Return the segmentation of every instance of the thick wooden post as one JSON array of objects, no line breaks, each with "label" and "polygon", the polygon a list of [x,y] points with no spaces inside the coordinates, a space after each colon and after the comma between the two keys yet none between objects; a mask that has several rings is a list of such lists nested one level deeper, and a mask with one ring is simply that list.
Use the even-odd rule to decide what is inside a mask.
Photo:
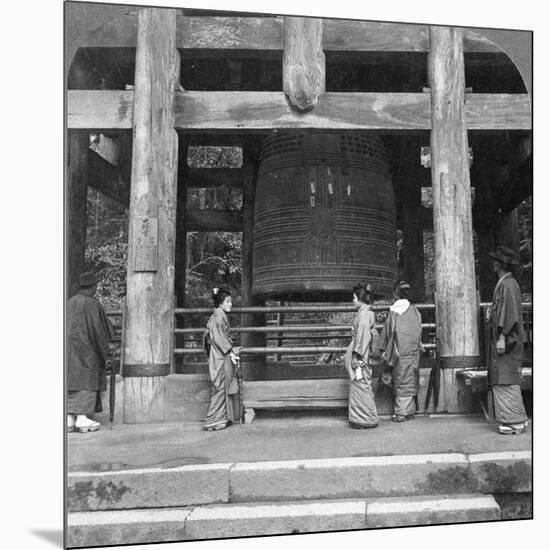
[{"label": "thick wooden post", "polygon": [[67,160],[68,164],[67,175],[67,203],[68,211],[67,222],[68,226],[67,237],[67,298],[71,297],[78,289],[79,274],[84,270],[84,259],[87,223],[87,191],[88,169],[89,135],[87,131],[77,130],[69,130],[68,135]]},{"label": "thick wooden post", "polygon": [[292,106],[301,111],[308,111],[316,105],[319,97],[325,90],[325,57],[322,47],[322,19],[295,17],[284,17],[283,90]]},{"label": "thick wooden post", "polygon": [[[254,306],[265,305],[265,302],[259,301],[252,296],[253,274],[253,246],[255,187],[257,175],[258,159],[248,159],[247,166],[244,171],[243,192],[243,207],[242,250],[242,262],[241,289],[243,306]],[[243,370],[243,377],[247,380],[264,379],[266,355],[245,355],[242,360]],[[243,347],[261,347],[266,345],[266,338],[264,333],[243,333],[241,337],[241,343]],[[241,326],[260,326],[265,325],[265,314],[254,314],[246,313],[241,315]]]},{"label": "thick wooden post", "polygon": [[[177,307],[184,307],[186,300],[186,290],[187,258],[188,254],[187,245],[187,226],[186,228],[187,217],[186,213],[189,169],[187,162],[187,151],[188,139],[183,138],[184,144],[180,143],[180,156],[178,164],[177,203],[175,250],[175,295]],[[185,373],[185,355],[172,358],[175,362],[175,367],[174,371],[177,373]],[[181,348],[185,347],[185,335],[181,334],[177,334],[174,338],[174,347]],[[175,316],[175,327],[180,328],[184,328],[185,318],[181,315]]]},{"label": "thick wooden post", "polygon": [[518,212],[517,208],[508,213],[501,213],[496,216],[496,226],[495,228],[496,232],[496,246],[503,245],[512,249],[519,258],[520,244]]},{"label": "thick wooden post", "polygon": [[187,263],[187,236],[186,217],[185,215],[187,204],[188,179],[189,171],[186,160],[187,154],[187,142],[184,147],[179,150],[183,156],[179,161],[177,192],[177,205],[175,251],[175,291],[177,302],[177,307],[184,307],[185,303],[186,275]]},{"label": "thick wooden post", "polygon": [[479,290],[481,301],[491,301],[496,279],[491,267],[491,262],[488,254],[495,249],[495,240],[494,221],[496,213],[496,208],[492,190],[498,176],[498,169],[500,162],[498,155],[499,144],[495,142],[495,138],[488,139],[478,137],[472,145],[474,150],[474,161],[471,171],[471,180],[475,190],[475,199],[473,207],[473,218],[474,228],[477,234],[477,263],[479,286]]},{"label": "thick wooden post", "polygon": [[470,182],[467,133],[464,116],[464,102],[465,84],[462,30],[448,27],[430,27],[430,50],[428,60],[428,70],[431,88],[431,117],[432,121],[431,140],[435,260],[436,310],[437,326],[443,370],[444,405],[448,412],[457,412],[457,393],[455,373],[457,369],[479,365],[478,316],[474,264]]},{"label": "thick wooden post", "polygon": [[126,328],[123,371],[124,379],[124,422],[137,423],[160,421],[164,420],[165,392],[165,377],[170,371],[174,314],[174,269],[178,141],[174,125],[173,97],[178,78],[178,57],[175,43],[176,33],[176,10],[145,8],[139,10],[136,58],[132,168],[130,201]]},{"label": "thick wooden post", "polygon": [[495,244],[494,231],[492,225],[480,225],[477,233],[478,253],[479,286],[480,300],[483,302],[491,301],[496,281],[496,276],[492,270],[492,263],[488,253],[495,250]]}]

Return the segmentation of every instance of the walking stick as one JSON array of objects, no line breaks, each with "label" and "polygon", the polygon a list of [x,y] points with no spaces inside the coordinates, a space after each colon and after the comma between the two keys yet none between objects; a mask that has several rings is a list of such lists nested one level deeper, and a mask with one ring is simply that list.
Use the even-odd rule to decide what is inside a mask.
[{"label": "walking stick", "polygon": [[428,410],[431,396],[433,392],[434,381],[435,373],[435,367],[432,367],[431,371],[430,372],[427,390],[426,396],[425,398],[424,409],[425,413]]},{"label": "walking stick", "polygon": [[424,406],[425,412],[429,407],[430,400],[433,394],[434,412],[437,412],[439,400],[440,384],[440,367],[439,344],[437,336],[435,340],[436,345],[435,350],[435,362],[430,372],[428,386]]},{"label": "walking stick", "polygon": [[237,382],[238,388],[238,396],[239,418],[239,424],[242,425],[244,413],[243,403],[242,398],[242,370],[241,361],[239,356],[235,359],[237,360],[236,371]]},{"label": "walking stick", "polygon": [[440,338],[436,337],[436,350],[435,348],[436,361],[434,367],[435,370],[434,375],[434,400],[433,398],[434,404],[434,412],[437,412],[439,402],[440,386],[440,379],[441,361],[439,343],[439,339]]},{"label": "walking stick", "polygon": [[[115,398],[116,376],[116,372],[114,368],[114,364],[112,362],[110,375],[109,402],[109,418],[110,430],[112,431],[115,409]],[[122,372],[125,343],[125,332],[126,302],[124,297],[121,304],[122,311],[121,324],[121,337],[120,354],[119,371]]]}]

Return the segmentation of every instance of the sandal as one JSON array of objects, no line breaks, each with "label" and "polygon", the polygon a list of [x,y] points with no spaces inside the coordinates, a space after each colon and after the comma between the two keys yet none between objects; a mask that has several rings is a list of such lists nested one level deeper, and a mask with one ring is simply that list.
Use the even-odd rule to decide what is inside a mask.
[{"label": "sandal", "polygon": [[392,417],[392,421],[395,422],[404,422],[409,419],[405,416],[399,415],[395,415]]},{"label": "sandal", "polygon": [[217,431],[225,429],[228,425],[226,423],[225,425],[221,425],[210,427],[206,427],[205,430],[208,431]]},{"label": "sandal", "polygon": [[498,432],[503,435],[518,435],[524,433],[525,429],[525,424],[521,424],[519,425],[500,425],[498,428]]},{"label": "sandal", "polygon": [[80,433],[94,432],[99,430],[99,425],[88,425],[86,426],[80,426],[82,427],[75,426],[74,431]]},{"label": "sandal", "polygon": [[74,426],[74,430],[79,433],[83,433],[92,432],[98,431],[100,427],[100,423],[92,420],[86,417],[80,426],[77,421]]},{"label": "sandal", "polygon": [[352,423],[354,422],[349,422],[350,427],[354,429],[372,429],[377,427],[379,425],[377,424],[369,425],[365,425],[363,426],[358,424]]}]

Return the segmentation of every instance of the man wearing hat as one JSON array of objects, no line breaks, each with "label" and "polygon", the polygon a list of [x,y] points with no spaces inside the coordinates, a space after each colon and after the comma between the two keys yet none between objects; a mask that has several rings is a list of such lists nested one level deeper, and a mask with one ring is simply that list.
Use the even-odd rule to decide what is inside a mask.
[{"label": "man wearing hat", "polygon": [[67,405],[67,431],[85,432],[98,430],[100,425],[86,415],[101,411],[100,391],[106,390],[105,362],[107,355],[109,342],[112,338],[114,332],[103,307],[94,295],[97,288],[98,278],[91,272],[81,274],[79,282],[80,291],[67,302],[67,388],[68,392]]},{"label": "man wearing hat", "polygon": [[489,254],[493,260],[493,269],[498,278],[493,297],[493,302],[488,312],[489,328],[488,379],[493,391],[496,420],[499,424],[499,434],[518,434],[524,432],[527,424],[527,419],[520,388],[523,351],[523,325],[520,287],[510,271],[512,265],[519,264],[515,253],[507,246],[499,246],[496,251]]}]

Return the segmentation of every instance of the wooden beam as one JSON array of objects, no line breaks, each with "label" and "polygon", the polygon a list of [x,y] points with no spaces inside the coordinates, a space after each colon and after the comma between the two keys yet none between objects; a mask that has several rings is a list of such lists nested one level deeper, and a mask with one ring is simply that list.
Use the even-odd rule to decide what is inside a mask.
[{"label": "wooden beam", "polygon": [[429,97],[425,94],[392,94],[330,93],[324,94],[313,112],[303,114],[292,111],[282,92],[215,92],[201,93],[187,92],[176,95],[176,112],[183,115],[176,115],[176,127],[189,131],[242,130],[255,131],[275,129],[408,129],[429,129]]},{"label": "wooden beam", "polygon": [[175,233],[177,194],[178,136],[174,128],[173,95],[179,78],[179,56],[175,47],[176,25],[176,9],[143,8],[139,10],[136,62],[132,168],[129,220],[129,234],[124,356],[123,360],[124,390],[124,423],[144,423],[164,420],[166,384],[165,376],[171,371],[174,312]]},{"label": "wooden beam", "polygon": [[420,25],[413,25],[360,21],[324,19],[323,46],[325,51],[377,51],[426,52],[428,47],[427,27]]},{"label": "wooden beam", "polygon": [[349,390],[349,379],[335,379],[258,381],[245,383],[243,390],[243,400],[246,406],[251,407],[255,406],[259,408],[299,406],[320,406],[327,404],[334,406],[347,406],[347,401]]},{"label": "wooden beam", "polygon": [[467,94],[464,110],[464,115],[468,130],[532,130],[530,98],[527,94],[473,94]]},{"label": "wooden beam", "polygon": [[[176,47],[182,49],[283,50],[283,17],[233,17],[185,16],[179,15],[177,19],[177,32]],[[323,49],[327,51],[375,51],[428,52],[428,28],[422,25],[329,19],[324,19]],[[81,47],[135,47],[137,38],[137,13],[135,12],[114,19],[87,36]],[[464,52],[480,52],[501,53],[500,49],[487,39],[472,31],[465,30]]]},{"label": "wooden beam", "polygon": [[129,203],[130,188],[129,181],[125,180],[119,169],[111,164],[94,152],[90,150],[89,156],[88,185],[109,197],[121,203],[127,207]]},{"label": "wooden beam", "polygon": [[426,184],[427,172],[419,163],[419,153],[422,143],[418,136],[413,136],[407,139],[400,139],[400,163],[398,172],[394,178],[394,182],[398,187],[398,192],[403,205],[403,222],[402,226],[403,234],[402,250],[403,258],[403,278],[412,285],[412,295],[415,302],[423,302],[425,298],[423,231],[425,222],[421,200],[421,187]]},{"label": "wooden beam", "polygon": [[474,229],[477,235],[477,250],[478,254],[477,273],[479,284],[479,292],[481,301],[491,301],[495,284],[495,277],[488,254],[495,249],[495,237],[494,224],[497,208],[493,190],[499,187],[502,176],[501,164],[503,158],[508,156],[506,152],[510,147],[506,139],[501,136],[475,136],[470,143],[474,152],[474,162],[470,171],[471,181],[476,190],[472,213]]},{"label": "wooden beam", "polygon": [[[190,170],[186,162],[188,139],[184,138],[180,142],[180,156],[182,153],[185,157],[178,162],[178,173],[177,196],[176,219],[175,258],[175,285],[176,307],[184,307],[185,303],[186,293],[187,259],[187,231],[186,226],[188,189],[189,179],[188,175]],[[183,347],[184,343],[184,339],[180,337],[175,343],[176,347]]]},{"label": "wooden beam", "polygon": [[67,192],[67,276],[66,298],[68,298],[75,294],[79,288],[78,283],[80,274],[84,271],[84,265],[87,219],[87,195],[88,173],[89,139],[89,132],[69,130],[68,134],[66,186]]},{"label": "wooden beam", "polygon": [[322,34],[323,28],[322,19],[298,17],[284,17],[284,24],[283,86],[283,90],[289,101],[290,105],[300,112],[310,111],[317,104],[319,97],[325,90],[325,57],[322,48]]},{"label": "wooden beam", "polygon": [[495,246],[503,245],[506,246],[514,251],[519,258],[520,254],[520,234],[519,227],[518,210],[515,209],[508,213],[502,213],[496,216],[495,221]]},{"label": "wooden beam", "polygon": [[256,135],[250,134],[237,134],[229,132],[228,133],[204,134],[196,134],[192,136],[192,140],[189,145],[194,147],[199,146],[228,147],[243,147],[248,144],[248,140],[252,140],[261,139],[261,136],[269,132],[260,133]]},{"label": "wooden beam", "polygon": [[249,50],[257,49],[262,50],[282,50],[283,38],[283,22],[281,18],[267,17],[203,17],[183,16],[178,18],[177,41],[177,47],[181,49],[198,48]]},{"label": "wooden beam", "polygon": [[244,176],[242,169],[222,168],[189,168],[186,179],[188,188],[205,188],[223,186],[234,188],[242,188]]},{"label": "wooden beam", "polygon": [[[291,111],[282,92],[176,92],[175,97],[175,128],[189,132],[269,132],[277,129],[372,130],[392,131],[401,130],[427,130],[431,128],[429,94],[419,93],[325,93],[319,99],[319,103],[313,112],[303,114]],[[128,129],[132,127],[132,91],[75,91],[68,91],[68,128],[73,129]],[[531,130],[531,110],[527,94],[468,94],[465,109],[466,123],[469,130]]]},{"label": "wooden beam", "polygon": [[68,128],[75,129],[132,129],[134,104],[134,91],[90,90],[83,91],[79,90],[69,90],[67,102],[67,122]]},{"label": "wooden beam", "polygon": [[199,209],[188,209],[185,213],[185,225],[186,231],[193,231],[216,232],[220,231],[231,232],[238,232],[242,231],[243,225],[243,220],[242,211],[238,210]]},{"label": "wooden beam", "polygon": [[447,27],[430,27],[430,53],[428,57],[428,71],[431,88],[432,117],[431,146],[435,256],[436,306],[437,328],[443,367],[449,368],[444,377],[445,411],[457,412],[457,397],[454,375],[456,369],[477,365],[479,360],[478,313],[474,264],[470,182],[467,132],[464,108],[465,83],[462,32],[458,29]]},{"label": "wooden beam", "polygon": [[503,213],[509,213],[520,205],[526,199],[533,194],[533,160],[531,155],[518,167],[514,167],[511,172],[509,180],[501,187],[496,203]]}]

